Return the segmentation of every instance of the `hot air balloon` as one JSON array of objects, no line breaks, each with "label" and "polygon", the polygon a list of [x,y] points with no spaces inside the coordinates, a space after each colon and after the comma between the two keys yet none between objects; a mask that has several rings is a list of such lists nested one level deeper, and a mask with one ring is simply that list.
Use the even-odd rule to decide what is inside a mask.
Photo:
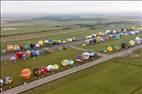
[{"label": "hot air balloon", "polygon": [[7,47],[7,51],[11,52],[14,51],[14,46],[12,45],[8,45]]},{"label": "hot air balloon", "polygon": [[26,54],[23,54],[22,59],[24,60],[28,59],[27,58]]},{"label": "hot air balloon", "polygon": [[36,43],[35,46],[37,48],[41,47],[40,46],[40,44]]},{"label": "hot air balloon", "polygon": [[26,51],[26,56],[29,58],[31,55],[31,51],[29,50]]},{"label": "hot air balloon", "polygon": [[16,56],[10,56],[9,59],[9,61],[14,62],[16,62],[17,59]]},{"label": "hot air balloon", "polygon": [[24,52],[19,51],[15,53],[17,54],[16,55],[18,59],[22,59],[23,53]]},{"label": "hot air balloon", "polygon": [[129,43],[130,46],[135,46],[135,41],[134,40],[130,40]]},{"label": "hot air balloon", "polygon": [[33,74],[36,76],[41,76],[41,69],[39,68],[34,68],[33,70]]},{"label": "hot air balloon", "polygon": [[20,51],[21,50],[19,46],[20,45],[14,45],[14,50],[16,51]]},{"label": "hot air balloon", "polygon": [[114,51],[113,50],[113,48],[109,46],[108,48],[107,46],[107,50],[110,52]]},{"label": "hot air balloon", "polygon": [[74,65],[74,61],[72,60],[68,60],[69,65],[72,65],[70,66]]},{"label": "hot air balloon", "polygon": [[38,40],[38,43],[41,47],[44,43],[41,39],[39,42]]},{"label": "hot air balloon", "polygon": [[7,77],[4,78],[4,84],[7,85],[11,84],[13,81],[12,77],[7,76]]},{"label": "hot air balloon", "polygon": [[82,56],[84,60],[85,60],[89,59],[90,55],[88,52],[84,52],[83,54],[82,52]]},{"label": "hot air balloon", "polygon": [[59,65],[55,64],[53,66],[54,71],[55,70],[59,70]]},{"label": "hot air balloon", "polygon": [[35,48],[35,44],[31,43],[30,42],[30,47],[31,49]]},{"label": "hot air balloon", "polygon": [[47,70],[51,72],[52,70],[53,72],[53,65],[48,65],[47,68]]},{"label": "hot air balloon", "polygon": [[141,44],[142,43],[142,39],[139,37],[137,37],[135,38],[136,44]]},{"label": "hot air balloon", "polygon": [[2,79],[0,79],[0,86],[1,88],[4,84],[4,80]]},{"label": "hot air balloon", "polygon": [[29,68],[25,68],[21,70],[21,78],[22,76],[25,80],[29,80],[31,76],[32,73],[30,69]]},{"label": "hot air balloon", "polygon": [[75,61],[78,63],[83,63],[84,61],[83,57],[79,55],[79,56],[76,57]]},{"label": "hot air balloon", "polygon": [[61,64],[63,65],[61,66],[65,66],[64,67],[69,65],[68,61],[69,62],[66,58],[65,60],[62,60]]},{"label": "hot air balloon", "polygon": [[128,48],[130,46],[128,44],[124,42],[124,43],[121,44],[121,47],[124,49]]},{"label": "hot air balloon", "polygon": [[46,66],[42,66],[41,68],[41,72],[43,75],[47,74],[48,70]]}]

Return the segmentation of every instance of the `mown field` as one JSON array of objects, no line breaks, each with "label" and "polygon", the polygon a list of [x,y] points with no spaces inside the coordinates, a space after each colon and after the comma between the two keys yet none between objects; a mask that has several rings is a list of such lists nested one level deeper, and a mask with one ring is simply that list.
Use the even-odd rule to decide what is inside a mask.
[{"label": "mown field", "polygon": [[[61,79],[36,89],[34,89],[35,93],[36,94],[89,94],[95,93],[100,94],[129,94],[128,92],[135,90],[136,88],[141,86],[142,82],[140,79],[142,77],[141,74],[140,74],[142,70],[138,66],[138,69],[136,66],[132,66],[131,63],[135,62],[137,65],[141,64],[141,63],[137,61],[142,61],[141,58],[137,57],[136,58],[130,57],[126,57],[128,58],[117,58],[113,60],[104,63],[82,71],[67,77]],[[31,59],[32,60],[21,61],[14,64],[10,62],[6,61],[1,62],[0,66],[1,78],[5,77],[6,76],[11,76],[14,80],[11,86],[11,87],[15,87],[16,86],[24,83],[24,81],[22,77],[20,77],[20,70],[23,68],[27,67],[32,69],[37,67],[46,66],[49,64],[60,64],[63,59],[72,59],[79,54],[83,52],[75,49],[67,48],[67,50],[62,50],[49,54],[37,57],[35,60]],[[95,30],[91,30],[87,28],[83,28],[75,30],[56,30],[52,32],[47,32],[33,33],[31,35],[27,36],[27,34],[25,34],[24,30],[25,31],[28,32],[29,29],[32,32],[33,32],[31,27],[23,29],[24,31],[21,31],[20,32],[24,32],[20,35],[16,36],[17,35],[7,37],[6,39],[12,40],[10,41],[1,41],[1,49],[3,49],[9,44],[19,44],[25,42],[35,42],[39,40],[50,39],[58,39],[63,40],[70,37],[74,37],[81,38],[86,36],[87,35],[97,32],[104,32],[106,28],[107,29],[114,29],[126,27],[131,27],[131,25],[125,24],[126,25],[118,24],[120,25],[115,25],[111,27],[109,26],[101,26]],[[130,39],[134,39],[135,37],[136,36],[131,36],[131,37],[119,39],[117,40],[107,41],[104,43],[84,47],[84,48],[93,50],[98,51],[102,48],[109,46],[115,46],[116,44],[120,44],[121,41],[127,41]],[[37,30],[43,30],[38,28],[40,28],[41,27],[35,25],[34,28]],[[134,59],[129,63],[131,64],[126,64],[129,62],[125,62],[130,59]],[[43,28],[47,29],[46,24],[41,28]],[[35,79],[32,74],[31,80],[30,81]],[[28,94],[32,94],[34,92],[25,92]],[[19,34],[19,32],[15,30],[15,34]],[[7,33],[5,32],[6,36],[12,33]],[[18,39],[23,38],[22,41]],[[121,87],[125,85],[124,89]],[[141,53],[140,53],[139,53],[141,57],[142,55]],[[141,50],[137,52],[142,52]],[[140,76],[137,77],[137,75],[140,75]],[[89,21],[86,23],[90,23]],[[83,47],[81,46],[79,45],[79,47]],[[121,61],[117,60],[121,59]],[[130,76],[133,75],[132,77]],[[127,81],[128,78],[128,83]]]},{"label": "mown field", "polygon": [[97,65],[92,67],[76,73],[60,79],[44,85],[33,89],[29,91],[22,93],[23,94],[33,94],[34,91],[34,94],[142,94],[142,57],[142,49],[139,49],[132,54],[126,57],[121,57],[110,60]]},{"label": "mown field", "polygon": [[[14,64],[11,62],[7,61],[3,61],[1,64],[1,77],[10,76],[14,79],[14,81],[12,85],[11,86],[13,87],[23,83],[24,82],[23,78],[20,77],[20,70],[23,68],[27,67],[32,69],[38,67],[45,66],[43,65],[47,66],[49,64],[58,64],[60,65],[62,60],[65,59],[73,59],[78,55],[82,53],[82,51],[76,49],[68,48],[66,49],[68,50],[63,50],[53,52],[55,53],[48,54],[41,56],[37,57],[35,60],[31,59],[32,60],[21,61]],[[111,45],[112,46],[119,45],[121,43],[122,39],[117,39],[119,40],[113,40],[107,41],[103,43],[99,43],[95,45],[90,46],[86,46],[85,49],[88,49],[96,51],[100,51],[102,47],[103,48]],[[127,41],[131,39],[135,38],[135,36],[132,36],[128,37]],[[35,79],[35,76],[34,78],[33,75],[31,80]],[[126,41],[124,37],[123,41]]]},{"label": "mown field", "polygon": [[[108,48],[106,47],[112,46],[110,47],[115,47],[116,45],[121,46],[122,41],[123,42],[127,42],[127,44],[130,40],[134,40],[136,37],[137,36],[142,37],[142,33],[138,35],[127,36],[129,37],[123,37],[119,39],[109,40],[106,42],[106,40],[104,44],[104,42],[98,44],[90,45],[86,46],[78,45],[78,47],[90,50],[100,51],[105,48],[106,49]],[[111,52],[114,53],[114,52],[115,51]],[[110,51],[109,53],[111,53]]]},{"label": "mown field", "polygon": [[[33,59],[28,60],[24,61],[19,61],[15,63],[14,63],[7,61],[2,61],[1,64],[1,78],[8,76],[11,76],[13,79],[14,80],[11,86],[13,87],[24,83],[24,79],[20,76],[20,72],[22,68],[26,68],[26,67],[31,69],[32,71],[35,68],[39,67],[40,68],[42,66],[46,66],[50,64],[57,64],[61,65],[61,61],[64,59],[72,59],[76,57],[74,56],[76,56],[82,52],[82,51],[77,50],[68,48],[67,50],[62,50],[58,51],[48,54],[40,56],[33,60]],[[31,80],[35,79],[35,76],[34,78],[32,74]]]}]

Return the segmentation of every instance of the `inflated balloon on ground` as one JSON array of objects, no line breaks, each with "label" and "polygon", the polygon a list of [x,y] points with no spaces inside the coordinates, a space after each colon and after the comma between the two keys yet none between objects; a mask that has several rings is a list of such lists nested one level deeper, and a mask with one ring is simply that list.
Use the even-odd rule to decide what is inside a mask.
[{"label": "inflated balloon on ground", "polygon": [[33,70],[33,74],[36,76],[40,76],[41,74],[41,69],[39,68],[34,68]]},{"label": "inflated balloon on ground", "polygon": [[4,80],[2,79],[0,79],[0,86],[1,88],[4,84]]},{"label": "inflated balloon on ground", "polygon": [[32,73],[30,69],[29,68],[25,68],[21,70],[21,77],[22,77],[26,80],[30,79]]},{"label": "inflated balloon on ground", "polygon": [[15,53],[17,54],[16,55],[18,59],[22,59],[23,53],[24,52],[19,51]]},{"label": "inflated balloon on ground", "polygon": [[7,76],[7,77],[4,78],[4,84],[6,85],[10,85],[13,81],[12,77]]}]

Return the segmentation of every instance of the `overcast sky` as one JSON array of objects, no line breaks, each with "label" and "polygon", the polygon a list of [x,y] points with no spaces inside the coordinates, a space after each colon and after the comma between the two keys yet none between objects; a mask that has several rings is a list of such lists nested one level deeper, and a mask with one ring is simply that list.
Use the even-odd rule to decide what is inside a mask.
[{"label": "overcast sky", "polygon": [[112,13],[119,12],[142,12],[142,1],[2,1],[1,4],[2,5],[1,8],[2,15],[3,13],[5,14],[9,13],[24,14],[22,13],[27,14],[36,13],[40,14],[45,13],[43,14],[59,13],[63,13],[61,14],[68,13],[97,13],[114,12]]}]

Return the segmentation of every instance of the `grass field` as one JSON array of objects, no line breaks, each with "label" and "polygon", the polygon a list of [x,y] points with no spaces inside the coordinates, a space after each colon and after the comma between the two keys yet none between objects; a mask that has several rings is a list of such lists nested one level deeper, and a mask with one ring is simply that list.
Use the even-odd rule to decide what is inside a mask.
[{"label": "grass field", "polygon": [[[48,85],[44,85],[38,88],[33,90],[37,94],[50,94],[90,94],[94,93],[99,94],[131,94],[130,92],[136,91],[134,90],[138,88],[142,89],[141,88],[142,84],[142,80],[140,78],[142,77],[141,72],[142,72],[141,67],[141,63],[142,59],[140,58],[142,55],[142,50],[138,50],[137,53],[138,53],[138,57],[117,58],[104,63],[82,71],[72,75],[50,83]],[[40,22],[33,25],[35,26],[31,25],[25,26],[26,25],[19,26],[16,28],[21,28],[21,31],[8,32],[10,31],[4,32],[2,30],[2,35],[12,35],[12,36],[6,37],[2,37],[1,44],[1,49],[4,49],[7,45],[12,44],[19,44],[25,42],[37,42],[38,40],[51,39],[58,39],[63,40],[70,37],[78,37],[76,38],[84,37],[87,35],[97,32],[104,32],[106,28],[107,29],[115,29],[132,26],[127,24],[123,25],[114,25],[113,27],[105,26],[101,26],[95,30],[91,30],[87,28],[75,29],[75,33],[73,29],[67,30],[57,30],[54,29],[61,29],[61,26],[60,28],[56,28],[54,27],[55,23],[60,25],[60,23],[50,21],[52,22],[48,25],[47,22]],[[83,52],[75,49],[68,48],[68,49],[37,57],[35,60],[28,60],[20,62],[13,64],[11,62],[5,61],[1,62],[0,69],[1,74],[1,78],[5,77],[6,76],[11,76],[14,80],[14,81],[11,86],[11,87],[15,87],[16,86],[24,83],[24,79],[20,77],[20,70],[23,68],[27,67],[32,69],[38,67],[40,67],[44,65],[46,66],[49,64],[60,64],[63,59],[71,59],[75,58],[75,56]],[[99,44],[83,47],[84,48],[93,50],[98,51],[102,48],[109,46],[113,46],[123,41],[127,41],[130,39],[134,39],[135,37],[136,36],[131,36],[126,39],[124,38],[116,40],[108,41]],[[85,21],[72,21],[67,24],[80,23],[85,23],[94,24],[97,22],[93,20],[91,21],[92,20],[84,22]],[[52,30],[56,31],[49,32],[32,33],[36,30],[38,32],[41,30]],[[33,92],[28,91],[30,92],[26,92],[26,94],[32,94]],[[140,94],[141,90],[139,90],[136,94]],[[32,78],[30,81],[35,79],[32,74]],[[13,35],[11,34],[23,34],[21,35]],[[33,34],[24,34],[26,33],[31,33]],[[62,24],[66,23],[67,22],[63,22]],[[130,64],[128,61],[131,60]],[[124,86],[124,88],[121,87]],[[36,22],[31,22],[34,23]],[[6,41],[9,40],[8,42]],[[83,46],[78,46],[81,47]],[[132,63],[134,62],[135,64]]]},{"label": "grass field", "polygon": [[138,35],[129,36],[126,38],[127,37],[123,37],[119,39],[111,40],[105,41],[105,43],[101,42],[103,43],[100,43],[92,45],[84,46],[84,47],[81,45],[78,46],[78,47],[90,50],[101,51],[104,47],[105,49],[109,46],[113,47],[117,45],[121,46],[122,41],[123,42],[127,42],[131,40],[133,40],[137,37],[136,36],[142,37],[142,34],[140,34]]},{"label": "grass field", "polygon": [[[95,29],[96,30],[91,30],[87,28],[83,28],[74,30],[61,30],[58,32],[59,31],[47,32],[43,32],[38,34],[38,35],[37,37],[37,33],[33,34],[26,34],[14,36],[4,37],[1,38],[1,49],[4,49],[7,45],[12,44],[18,44],[26,42],[36,42],[40,40],[49,39],[57,39],[62,40],[72,37],[80,38],[83,37],[83,38],[87,35],[98,32],[103,32],[107,29],[111,29],[110,28],[109,26],[101,26]],[[122,27],[121,25],[118,25],[117,28],[114,29],[117,29],[119,28]],[[124,26],[129,27],[131,27],[131,25],[126,26],[125,24]]]},{"label": "grass field", "polygon": [[[2,70],[1,76],[3,77],[8,76],[8,75],[13,77],[14,80],[15,78],[14,84],[13,82],[12,86],[17,86],[19,84],[23,83],[24,81],[20,76],[20,72],[21,68],[27,67],[33,69],[33,67],[40,67],[44,65],[53,64],[58,63],[56,64],[60,64],[61,62],[61,60],[66,59],[71,59],[76,58],[74,57],[82,52],[82,51],[74,49],[68,48],[67,50],[63,50],[63,51],[56,52],[42,56],[38,57],[34,60],[28,60],[20,62],[15,63],[17,64],[12,64],[12,63],[7,61],[3,61],[1,64],[1,72]],[[121,43],[122,40],[124,41],[125,40],[126,42],[125,38],[122,39],[114,40],[107,41],[103,43],[99,43],[95,45],[87,46],[84,48],[97,51],[100,51],[102,47],[103,48],[109,46],[109,45],[114,46],[117,44],[117,45]],[[131,36],[126,40],[129,40],[135,38],[135,36]],[[10,69],[8,71],[4,70],[6,69]],[[46,62],[49,61],[51,62]],[[14,75],[13,73],[14,71]]]},{"label": "grass field", "polygon": [[[6,76],[11,76],[14,80],[13,84],[10,86],[14,87],[12,86],[18,86],[16,85],[22,84],[24,83],[24,79],[21,77],[20,76],[20,70],[23,68],[27,67],[31,69],[38,67],[40,68],[42,66],[46,66],[50,64],[58,64],[60,65],[62,60],[65,59],[72,59],[76,57],[74,56],[76,56],[82,52],[82,51],[77,50],[68,48],[67,50],[63,50],[51,53],[52,54],[47,54],[36,58],[35,60],[31,59],[31,60],[22,61],[16,62],[14,65],[12,62],[6,61],[1,62],[1,78],[5,77]],[[30,80],[32,80],[36,78],[32,76],[33,79]]]},{"label": "grass field", "polygon": [[34,94],[142,94],[142,57],[142,49],[140,49],[136,51],[133,54],[126,57],[121,57],[113,59],[103,63],[99,64],[95,66],[76,73],[60,79],[44,85],[33,89],[30,91],[28,91],[21,94],[33,94],[34,91]]}]

